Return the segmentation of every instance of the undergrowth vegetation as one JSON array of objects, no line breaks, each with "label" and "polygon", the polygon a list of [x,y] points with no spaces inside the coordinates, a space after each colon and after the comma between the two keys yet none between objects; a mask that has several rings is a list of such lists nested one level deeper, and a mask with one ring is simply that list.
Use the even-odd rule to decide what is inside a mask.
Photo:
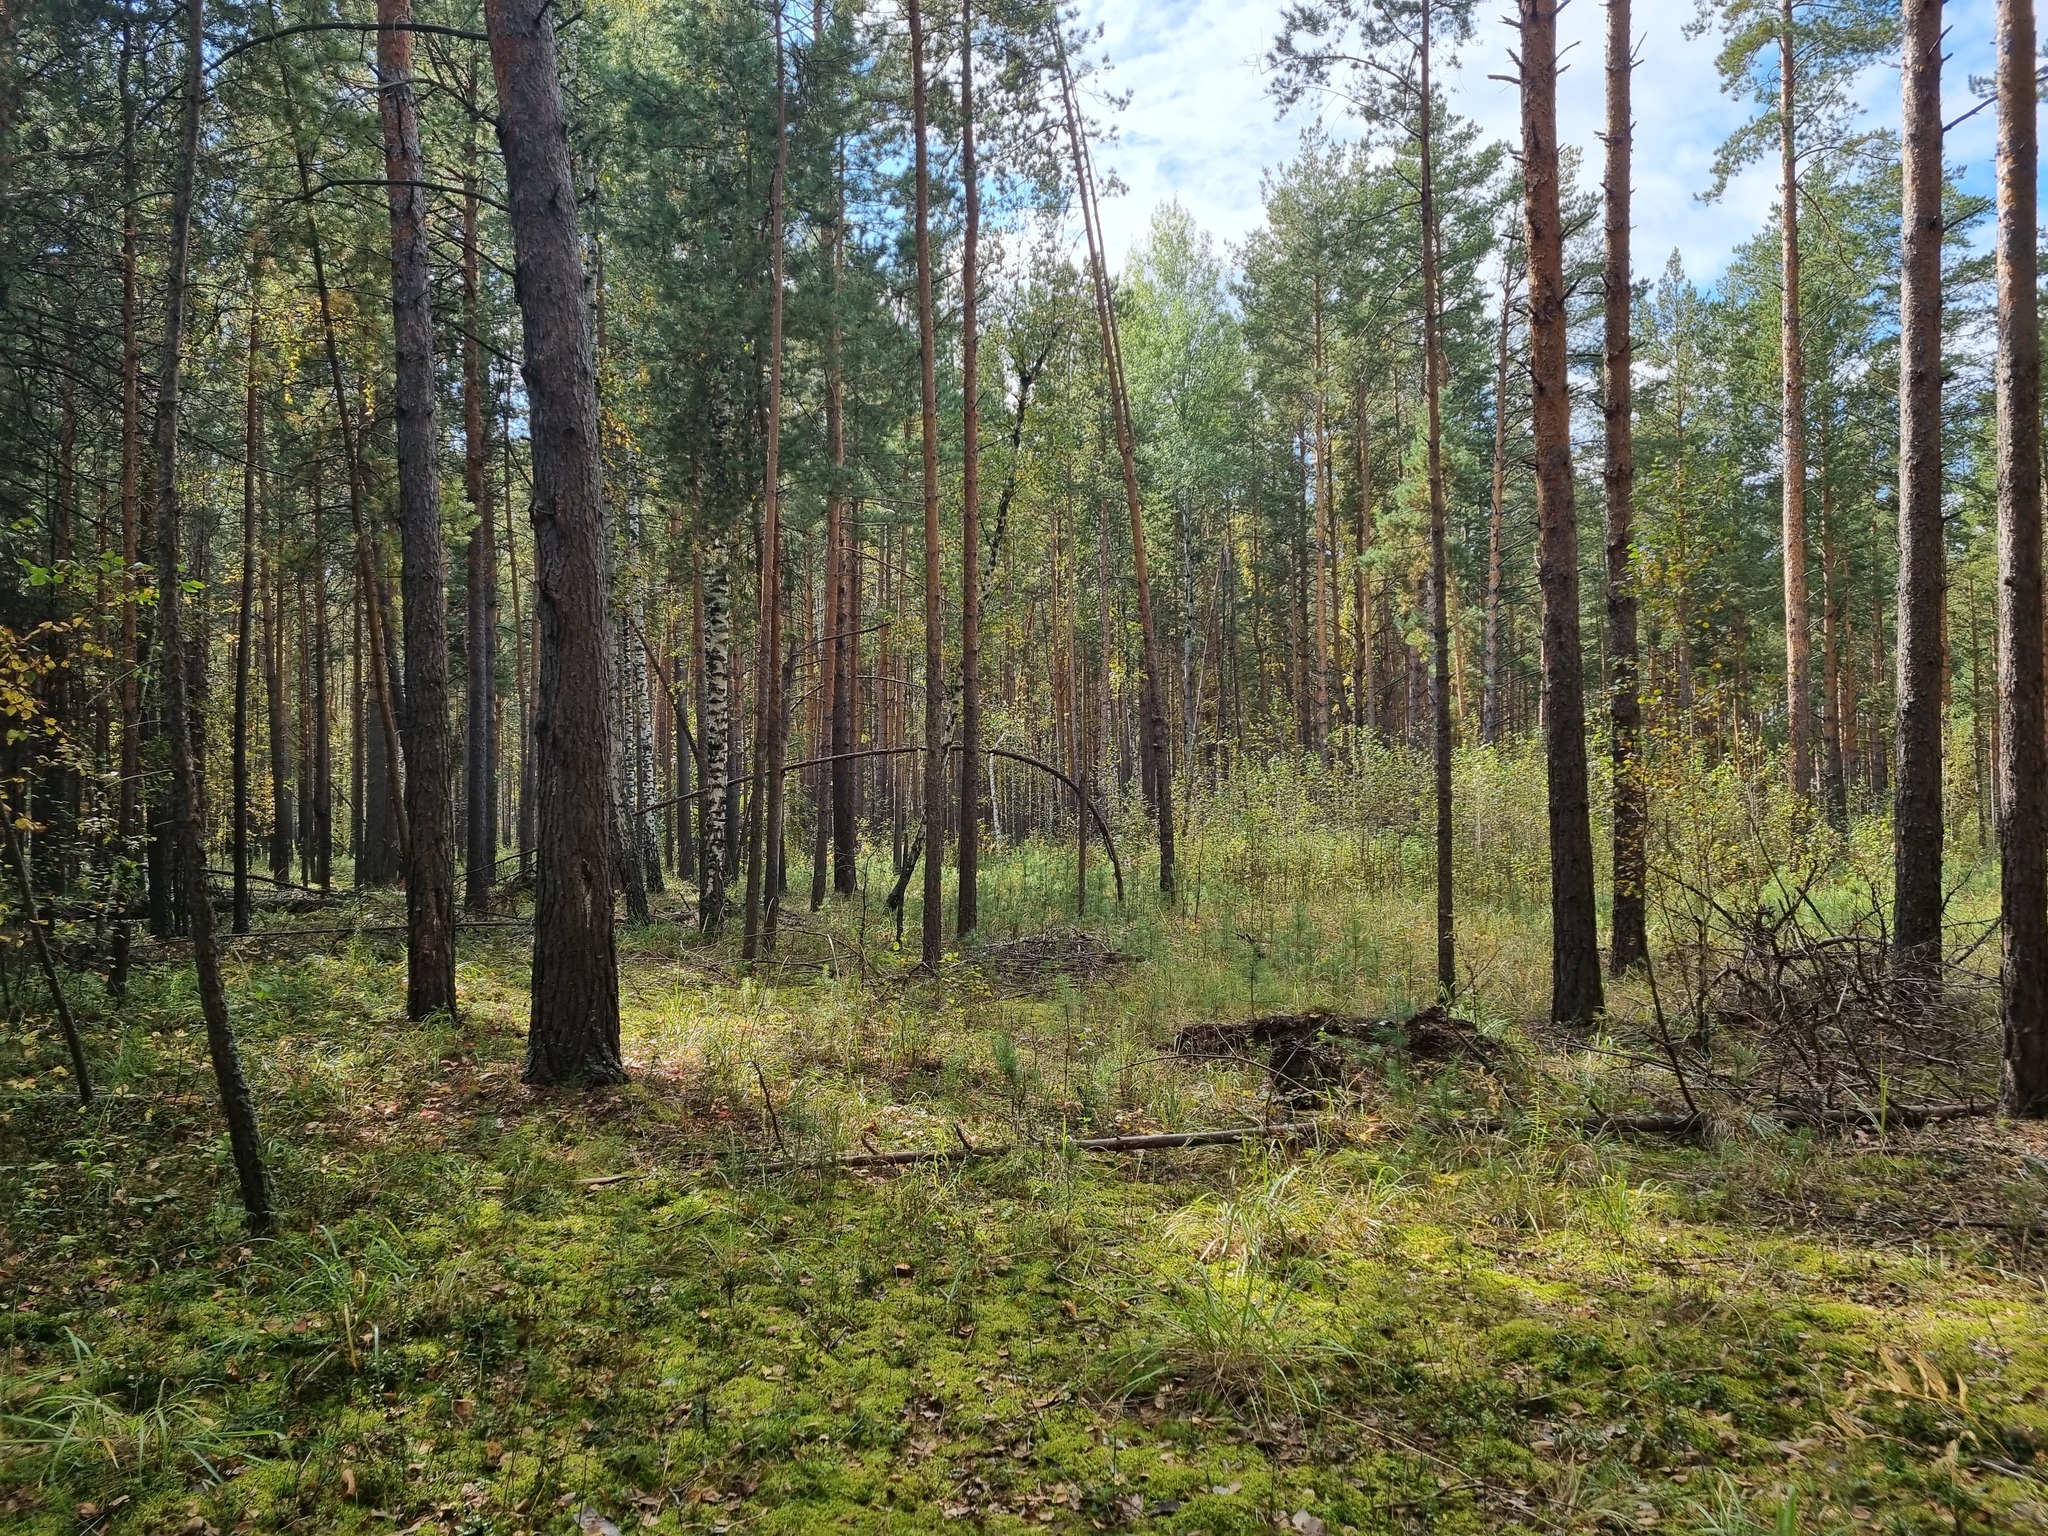
[{"label": "undergrowth vegetation", "polygon": [[[1306,1139],[1098,1157],[1080,1138],[1296,1118],[1261,1061],[1176,1054],[1181,1026],[1306,1009],[1401,1019],[1434,999],[1425,780],[1391,752],[1355,773],[1278,765],[1191,792],[1182,904],[1164,909],[1135,868],[1121,909],[1102,879],[1076,917],[1071,847],[1003,847],[984,871],[983,929],[932,981],[891,948],[884,864],[853,903],[788,915],[774,957],[748,974],[676,911],[621,936],[630,1086],[593,1096],[521,1088],[525,945],[516,927],[464,935],[461,1019],[410,1027],[388,895],[265,919],[265,937],[232,946],[231,987],[286,1215],[275,1238],[243,1236],[181,957],[159,955],[118,1012],[78,980],[102,1097],[80,1111],[37,993],[16,983],[0,1065],[1,1526],[25,1532],[836,1530],[1991,1532],[2048,1525],[2048,1142],[1984,1120],[1825,1133],[1777,1114],[1784,1096],[1739,1061],[1755,1045],[1696,959],[1740,955],[1721,919],[1796,908],[1815,934],[1857,932],[1879,839],[1788,822],[1755,777],[1734,771],[1658,801],[1699,865],[1660,878],[1659,976],[1618,986],[1602,1033],[1566,1039],[1546,1029],[1540,777],[1525,758],[1461,762],[1461,935],[1472,986],[1458,1006],[1502,1054],[1438,1066],[1385,1041],[1358,1045]],[[1895,1062],[1896,1102],[1985,1087],[1980,1021],[1958,971],[1954,1069]],[[1698,1139],[1601,1134],[1587,1116],[1682,1107],[1678,1077],[1714,1106]],[[987,1155],[888,1171],[828,1168],[844,1153],[974,1147]]]}]

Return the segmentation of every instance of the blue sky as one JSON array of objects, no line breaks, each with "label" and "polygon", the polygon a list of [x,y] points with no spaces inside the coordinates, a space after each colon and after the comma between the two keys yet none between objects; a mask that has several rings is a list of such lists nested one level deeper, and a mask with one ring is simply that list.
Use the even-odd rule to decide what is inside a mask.
[{"label": "blue sky", "polygon": [[[1102,84],[1132,98],[1117,120],[1120,141],[1098,152],[1098,168],[1113,168],[1131,190],[1103,205],[1108,247],[1114,264],[1141,238],[1156,204],[1176,197],[1220,242],[1238,241],[1260,222],[1260,172],[1288,161],[1310,116],[1301,112],[1277,121],[1261,59],[1279,23],[1279,0],[1080,0],[1082,20],[1105,27],[1098,49],[1112,65]],[[1774,166],[1753,167],[1715,206],[1700,203],[1716,146],[1752,111],[1749,101],[1723,95],[1714,66],[1715,40],[1684,37],[1694,0],[1634,0],[1642,62],[1636,74],[1635,257],[1639,271],[1656,272],[1674,246],[1699,280],[1717,276],[1735,246],[1765,223],[1775,199]],[[1602,123],[1605,7],[1600,0],[1574,0],[1560,17],[1560,45],[1567,68],[1560,85],[1561,134],[1597,163]],[[1452,103],[1493,137],[1512,142],[1520,133],[1514,87],[1486,77],[1507,71],[1513,31],[1499,20],[1508,0],[1480,5],[1481,26],[1451,76]],[[1951,0],[1943,116],[1952,121],[1973,105],[1968,79],[1989,74],[1992,62],[1992,0]],[[1988,109],[1950,134],[1946,151],[1973,190],[1990,191],[1995,122]],[[1871,70],[1861,84],[1870,121],[1897,125],[1898,71],[1889,65]]]}]

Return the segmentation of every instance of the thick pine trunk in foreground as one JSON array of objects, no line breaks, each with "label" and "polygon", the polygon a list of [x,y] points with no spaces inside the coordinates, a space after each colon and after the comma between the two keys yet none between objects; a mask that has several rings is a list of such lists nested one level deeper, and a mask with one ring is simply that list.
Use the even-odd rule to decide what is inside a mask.
[{"label": "thick pine trunk in foreground", "polygon": [[1632,423],[1631,256],[1630,244],[1632,151],[1631,76],[1633,67],[1629,0],[1608,0],[1604,306],[1604,385],[1607,602],[1613,798],[1612,970],[1618,975],[1646,961],[1647,810],[1641,756],[1641,717],[1632,517],[1635,476]]},{"label": "thick pine trunk in foreground", "polygon": [[208,1050],[225,1117],[240,1194],[251,1229],[261,1233],[272,1225],[271,1189],[262,1151],[253,1097],[229,1018],[205,862],[203,789],[193,748],[188,674],[183,662],[183,597],[179,541],[181,510],[178,488],[180,385],[187,302],[187,275],[203,93],[202,0],[187,0],[185,19],[184,99],[170,213],[170,237],[166,268],[166,310],[154,430],[156,525],[155,555],[163,705],[172,774],[172,821]]},{"label": "thick pine trunk in foreground", "polygon": [[540,635],[532,751],[537,805],[534,949],[527,1082],[592,1085],[623,1080],[613,915],[613,819],[604,789],[610,778],[606,564],[595,360],[552,10],[545,0],[488,0],[486,19],[496,83],[523,332],[533,463],[534,591]]},{"label": "thick pine trunk in foreground", "polygon": [[447,659],[445,552],[440,520],[430,257],[417,102],[412,84],[411,0],[378,0],[377,66],[392,245],[392,300],[396,362],[395,396],[402,568],[404,693],[408,701],[407,746],[410,770],[405,780],[408,935],[407,1015],[414,1020],[455,1012],[454,847]]},{"label": "thick pine trunk in foreground", "polygon": [[1604,1008],[1596,923],[1579,616],[1578,565],[1567,370],[1568,354],[1556,126],[1556,0],[1520,0],[1523,156],[1533,392],[1532,409],[1538,494],[1538,572],[1543,601],[1544,731],[1548,772],[1553,945],[1552,1021],[1583,1025]]},{"label": "thick pine trunk in foreground", "polygon": [[2044,746],[2040,395],[2040,338],[2037,289],[2037,142],[2036,29],[2032,0],[1999,0],[1996,81],[2000,128],[1997,167],[1998,226],[1996,236],[1998,307],[1997,420],[1999,720],[2003,796],[1998,807],[2003,949],[2001,975],[2004,1028],[2004,1104],[2010,1114],[2048,1118],[2048,864],[2043,858],[2048,838],[2048,746]]},{"label": "thick pine trunk in foreground", "polygon": [[1900,316],[1897,720],[1894,819],[1896,845],[1892,967],[1902,977],[1932,977],[1941,962],[1942,876],[1942,745],[1945,579],[1941,444],[1942,306],[1940,261],[1942,239],[1941,0],[1905,0],[1903,43],[1903,190]]}]

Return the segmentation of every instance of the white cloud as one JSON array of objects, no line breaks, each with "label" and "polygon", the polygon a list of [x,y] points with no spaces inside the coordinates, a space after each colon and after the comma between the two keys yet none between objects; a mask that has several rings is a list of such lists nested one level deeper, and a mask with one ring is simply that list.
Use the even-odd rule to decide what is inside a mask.
[{"label": "white cloud", "polygon": [[[1102,84],[1132,99],[1117,119],[1120,141],[1099,152],[1098,167],[1115,171],[1131,190],[1103,204],[1108,247],[1114,262],[1142,238],[1155,206],[1175,197],[1219,240],[1237,241],[1261,222],[1260,173],[1288,161],[1312,115],[1300,110],[1277,122],[1262,59],[1279,25],[1280,5],[1210,0],[1081,0],[1082,19],[1105,28],[1100,47],[1112,66]],[[1776,198],[1774,165],[1751,167],[1713,206],[1701,203],[1716,146],[1753,110],[1749,101],[1724,95],[1714,67],[1715,39],[1683,35],[1694,8],[1689,0],[1636,0],[1634,21],[1642,61],[1635,75],[1635,249],[1637,269],[1653,273],[1675,247],[1695,277],[1710,278],[1724,267],[1733,249],[1765,223]],[[1560,135],[1585,149],[1588,177],[1597,177],[1600,129],[1604,126],[1604,3],[1576,0],[1559,17],[1565,70],[1560,83]],[[1488,135],[1513,144],[1519,137],[1519,106],[1513,86],[1487,77],[1507,73],[1514,32],[1499,19],[1504,3],[1481,7],[1482,25],[1449,78],[1454,109],[1479,122]],[[1991,6],[1951,5],[1944,116],[1955,119],[1972,106],[1967,79],[1991,69]],[[1952,133],[1947,150],[1972,190],[1989,192],[1995,124],[1988,110]],[[1861,84],[1869,119],[1878,124],[1897,123],[1898,72],[1889,64],[1872,69]]]}]

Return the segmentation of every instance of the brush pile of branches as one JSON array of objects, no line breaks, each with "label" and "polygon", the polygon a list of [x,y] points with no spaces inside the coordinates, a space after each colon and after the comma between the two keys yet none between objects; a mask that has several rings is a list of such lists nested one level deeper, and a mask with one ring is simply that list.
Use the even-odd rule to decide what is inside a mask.
[{"label": "brush pile of branches", "polygon": [[981,969],[997,982],[1009,987],[1028,988],[1044,984],[1049,979],[1063,977],[1079,983],[1109,977],[1134,958],[1114,949],[1099,936],[1083,928],[1057,926],[1004,941],[991,942],[980,949],[976,958]]},{"label": "brush pile of branches", "polygon": [[1698,887],[1670,880],[1662,917],[1671,942],[1652,975],[1658,1045],[1691,1109],[1708,1094],[1736,1108],[1824,1122],[1844,1113],[1907,1103],[1984,1101],[1995,1097],[1998,1078],[1997,985],[1981,953],[1988,933],[1952,933],[1946,956],[1928,965],[1900,966],[1875,899],[1817,901],[1812,881],[1780,883],[1739,908]]}]

